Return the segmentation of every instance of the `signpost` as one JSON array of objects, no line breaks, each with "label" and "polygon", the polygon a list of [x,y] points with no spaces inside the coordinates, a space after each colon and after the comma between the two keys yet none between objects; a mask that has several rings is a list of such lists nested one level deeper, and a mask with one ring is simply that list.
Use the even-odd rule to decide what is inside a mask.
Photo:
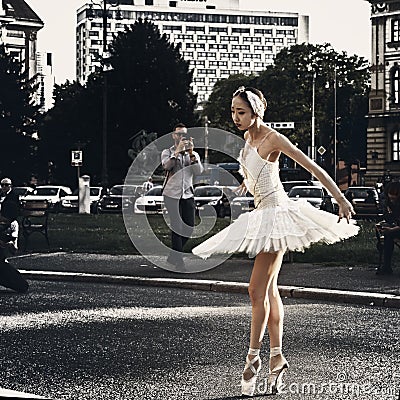
[{"label": "signpost", "polygon": [[80,171],[80,167],[82,166],[83,162],[83,154],[82,150],[72,150],[71,153],[71,166],[76,167],[77,167],[77,173],[78,181],[79,183]]},{"label": "signpost", "polygon": [[266,122],[265,124],[269,127],[275,129],[294,129],[294,122]]}]

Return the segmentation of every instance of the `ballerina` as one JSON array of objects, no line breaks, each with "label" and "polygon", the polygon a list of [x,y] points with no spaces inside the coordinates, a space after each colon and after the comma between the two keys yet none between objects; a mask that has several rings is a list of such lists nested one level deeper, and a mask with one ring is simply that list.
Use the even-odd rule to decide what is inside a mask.
[{"label": "ballerina", "polygon": [[[327,173],[289,141],[285,136],[270,128],[263,121],[264,113],[267,107],[267,103],[261,91],[257,89],[240,87],[233,95],[231,106],[232,118],[237,128],[244,132],[245,145],[238,158],[244,179],[238,191],[248,190],[254,196],[255,210],[242,214],[230,225],[192,250],[193,254],[205,259],[214,254],[244,252],[255,259],[248,290],[252,307],[252,314],[250,334],[250,345],[241,381],[242,395],[254,396],[257,377],[261,368],[260,350],[265,332],[267,326],[270,340],[270,353],[268,383],[270,393],[278,393],[281,386],[283,376],[288,367],[288,363],[282,352],[283,323],[284,311],[277,283],[284,253],[288,251],[303,251],[313,243],[322,242],[329,244],[357,235],[359,229],[351,218],[354,213],[353,208]],[[279,177],[279,157],[281,152],[290,157],[316,177],[335,199],[340,207],[338,216],[315,208],[305,200],[296,201],[289,199],[285,192]]]}]

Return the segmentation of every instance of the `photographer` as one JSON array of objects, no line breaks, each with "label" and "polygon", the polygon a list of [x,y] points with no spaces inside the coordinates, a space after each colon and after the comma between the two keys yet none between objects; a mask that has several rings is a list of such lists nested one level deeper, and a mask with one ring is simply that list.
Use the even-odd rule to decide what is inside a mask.
[{"label": "photographer", "polygon": [[182,255],[184,245],[192,234],[195,220],[195,208],[193,182],[194,175],[201,174],[203,169],[198,153],[194,151],[193,138],[186,139],[187,129],[183,123],[176,125],[172,134],[174,145],[168,149],[163,150],[161,156],[161,162],[163,167],[166,172],[166,181],[163,192],[165,205],[170,218],[172,250],[166,261],[184,271],[184,263]]},{"label": "photographer", "polygon": [[377,225],[377,228],[384,239],[384,259],[383,266],[377,270],[377,275],[389,275],[393,273],[391,265],[391,261],[394,248],[394,239],[400,238],[400,182],[389,182],[385,188],[385,199],[384,218],[385,222]]}]

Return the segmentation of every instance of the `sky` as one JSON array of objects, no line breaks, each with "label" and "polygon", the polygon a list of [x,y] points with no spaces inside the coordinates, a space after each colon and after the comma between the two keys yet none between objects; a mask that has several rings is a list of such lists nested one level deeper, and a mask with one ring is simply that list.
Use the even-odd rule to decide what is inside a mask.
[{"label": "sky", "polygon": [[[337,52],[345,51],[350,55],[355,54],[370,59],[371,50],[370,5],[367,0],[240,0],[251,10],[286,11],[296,12],[310,17],[310,43],[315,44],[330,43]],[[53,68],[56,84],[64,83],[67,79],[71,81],[75,79],[75,46],[76,10],[87,1],[83,0],[25,0],[44,22],[45,26],[38,32],[38,51],[49,52],[53,53]]]}]

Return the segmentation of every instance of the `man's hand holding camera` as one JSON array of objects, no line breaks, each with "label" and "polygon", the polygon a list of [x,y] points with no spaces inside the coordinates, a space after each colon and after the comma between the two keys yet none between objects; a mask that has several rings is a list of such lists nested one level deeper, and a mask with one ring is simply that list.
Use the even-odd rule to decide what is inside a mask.
[{"label": "man's hand holding camera", "polygon": [[191,136],[189,140],[185,137],[181,137],[181,138],[175,150],[176,157],[179,153],[183,155],[186,152],[188,152],[192,163],[198,162],[197,161],[195,154],[193,154],[194,146],[193,139]]}]

